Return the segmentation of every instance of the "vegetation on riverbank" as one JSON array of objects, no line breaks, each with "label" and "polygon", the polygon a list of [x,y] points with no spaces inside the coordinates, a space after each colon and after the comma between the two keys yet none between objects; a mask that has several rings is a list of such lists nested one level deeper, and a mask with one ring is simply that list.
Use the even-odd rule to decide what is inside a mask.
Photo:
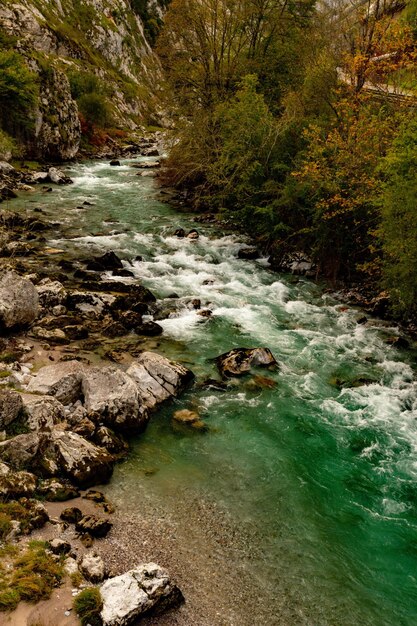
[{"label": "vegetation on riverbank", "polygon": [[176,101],[177,128],[165,175],[166,182],[191,191],[195,209],[219,211],[256,237],[279,260],[285,253],[302,250],[312,256],[320,274],[334,281],[367,281],[375,291],[389,289],[395,313],[404,318],[415,318],[417,239],[412,225],[414,184],[411,175],[416,159],[416,97],[385,86],[395,77],[415,72],[417,60],[415,6],[411,1],[403,13],[396,11],[392,2],[370,2],[355,9],[315,7],[314,3],[251,2],[240,0],[232,13],[221,0],[212,0],[198,5],[187,0],[173,0],[159,42],[159,52]]},{"label": "vegetation on riverbank", "polygon": [[25,550],[20,550],[15,546],[9,544],[1,548],[0,553],[1,557],[0,576],[0,611],[9,611],[14,609],[21,600],[33,602],[49,598],[53,588],[59,585],[64,575],[63,565],[60,561],[56,561],[51,553],[47,551],[47,544],[37,541],[31,541]]}]

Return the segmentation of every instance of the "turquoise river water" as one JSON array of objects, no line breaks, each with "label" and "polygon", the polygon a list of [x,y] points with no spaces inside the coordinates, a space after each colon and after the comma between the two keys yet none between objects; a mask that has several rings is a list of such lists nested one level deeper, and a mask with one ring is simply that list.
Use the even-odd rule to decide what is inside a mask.
[{"label": "turquoise river water", "polygon": [[[205,433],[175,429],[170,418],[174,407],[166,407],[152,419],[148,431],[134,442],[131,457],[117,468],[110,489],[115,499],[123,497],[126,509],[140,507],[141,498],[154,498],[174,517],[187,509],[186,501],[207,500],[229,517],[248,539],[237,566],[252,578],[263,608],[217,624],[343,626],[412,626],[417,624],[417,394],[414,352],[394,349],[383,340],[398,332],[371,318],[365,326],[355,323],[361,312],[343,305],[310,281],[270,272],[266,260],[244,261],[237,258],[242,239],[205,225],[197,226],[202,236],[197,242],[171,236],[176,227],[196,227],[191,218],[163,203],[152,178],[138,176],[127,160],[118,169],[100,161],[67,168],[75,185],[56,188],[52,194],[36,194],[36,202],[64,226],[67,238],[49,242],[75,256],[114,250],[123,258],[138,278],[161,299],[175,292],[178,296],[200,298],[213,312],[211,319],[203,319],[185,307],[177,315],[158,322],[165,328],[158,350],[185,363],[195,372],[198,381],[217,376],[212,358],[234,347],[269,346],[281,366],[276,372],[260,372],[276,382],[275,387],[260,389],[247,376],[225,392],[193,387],[174,408],[196,408],[209,428]],[[94,204],[77,210],[85,199]],[[139,254],[144,260],[127,263]],[[35,199],[28,194],[27,205]]]}]

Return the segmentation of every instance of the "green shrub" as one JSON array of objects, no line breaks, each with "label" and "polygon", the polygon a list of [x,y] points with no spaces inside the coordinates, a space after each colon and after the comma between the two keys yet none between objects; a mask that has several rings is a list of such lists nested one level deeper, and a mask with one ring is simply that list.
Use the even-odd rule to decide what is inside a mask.
[{"label": "green shrub", "polygon": [[92,73],[75,70],[70,72],[68,75],[72,97],[77,100],[77,99],[86,94],[97,93],[101,93],[103,90],[100,79]]},{"label": "green shrub", "polygon": [[78,99],[78,107],[80,112],[88,123],[99,127],[104,128],[111,123],[111,115],[110,108],[104,96],[96,93],[89,93],[82,96]]},{"label": "green shrub", "polygon": [[87,626],[88,623],[92,626],[101,626],[102,621],[100,617],[100,613],[102,608],[102,601],[99,589],[94,587],[90,587],[85,589],[76,596],[74,600],[74,608],[80,620],[82,626]]}]

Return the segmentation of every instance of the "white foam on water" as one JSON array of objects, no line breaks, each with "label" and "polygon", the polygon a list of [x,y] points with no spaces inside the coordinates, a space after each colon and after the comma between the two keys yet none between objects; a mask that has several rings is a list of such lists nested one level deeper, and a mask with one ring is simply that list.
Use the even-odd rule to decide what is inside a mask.
[{"label": "white foam on water", "polygon": [[[177,317],[167,318],[158,322],[164,330],[164,335],[177,339],[186,340],[195,338],[196,334],[195,328],[199,324],[204,325],[205,319],[198,315],[196,311],[190,311],[185,311]],[[204,331],[200,329],[202,333]]]}]

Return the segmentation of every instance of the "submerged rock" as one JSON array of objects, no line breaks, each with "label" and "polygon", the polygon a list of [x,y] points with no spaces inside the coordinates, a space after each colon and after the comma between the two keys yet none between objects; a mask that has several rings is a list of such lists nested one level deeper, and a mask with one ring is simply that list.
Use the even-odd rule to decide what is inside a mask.
[{"label": "submerged rock", "polygon": [[103,626],[128,626],[133,623],[146,613],[147,615],[177,606],[185,600],[178,587],[171,582],[167,571],[163,569],[154,563],[148,563],[131,570],[124,574],[110,579],[101,585],[100,591],[103,602],[101,617],[103,621]]},{"label": "submerged rock", "polygon": [[265,367],[276,366],[277,362],[271,352],[268,348],[255,348],[251,349],[241,348],[237,348],[221,355],[215,359],[218,368],[221,374],[226,377],[233,376],[240,376],[250,372],[253,366]]},{"label": "submerged rock", "polygon": [[9,271],[0,278],[0,331],[9,330],[31,324],[37,318],[39,311],[39,300],[37,291],[32,282],[21,277],[13,271]]},{"label": "submerged rock", "polygon": [[179,410],[174,412],[173,419],[181,423],[186,424],[192,424],[201,421],[201,417],[197,412],[186,409],[182,409],[184,410]]}]

